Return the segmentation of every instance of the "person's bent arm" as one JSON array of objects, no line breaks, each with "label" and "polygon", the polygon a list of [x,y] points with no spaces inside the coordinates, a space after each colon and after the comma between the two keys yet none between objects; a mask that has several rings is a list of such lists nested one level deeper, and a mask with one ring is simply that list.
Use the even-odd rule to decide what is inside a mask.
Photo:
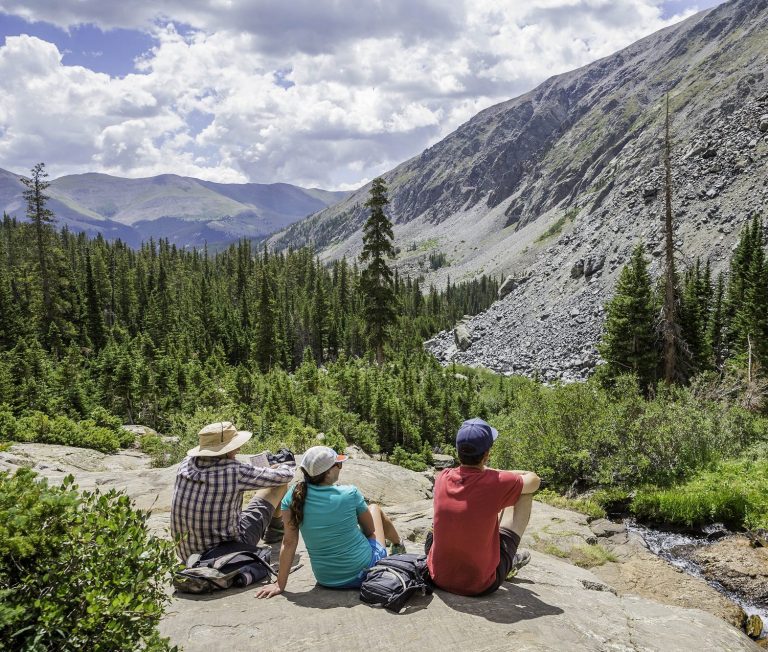
[{"label": "person's bent arm", "polygon": [[528,471],[515,471],[523,477],[523,483],[522,494],[531,494],[535,492],[539,489],[541,483],[541,479],[536,473]]},{"label": "person's bent arm", "polygon": [[245,463],[240,463],[239,469],[240,471],[239,477],[241,486],[248,489],[266,488],[290,483],[293,479],[295,472],[295,468],[286,464],[282,464],[276,467],[255,467]]},{"label": "person's bent arm", "polygon": [[273,583],[260,588],[256,593],[256,598],[270,598],[279,594],[285,590],[296,550],[298,545],[299,531],[290,521],[291,510],[287,510],[282,513],[282,518],[284,526],[284,534],[279,557],[279,568],[277,580]]},{"label": "person's bent arm", "polygon": [[541,482],[540,477],[534,472],[522,470],[512,470],[508,472],[520,475],[523,479],[523,483],[522,494],[528,494],[533,493],[539,489]]},{"label": "person's bent arm", "polygon": [[367,510],[359,514],[358,515],[358,522],[366,538],[370,538],[374,536],[375,532],[375,526],[371,512]]}]

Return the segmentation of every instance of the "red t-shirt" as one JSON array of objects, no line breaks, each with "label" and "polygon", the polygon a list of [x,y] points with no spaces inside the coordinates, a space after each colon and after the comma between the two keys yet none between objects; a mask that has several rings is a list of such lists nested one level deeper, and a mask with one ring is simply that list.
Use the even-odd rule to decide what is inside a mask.
[{"label": "red t-shirt", "polygon": [[434,489],[434,523],[433,544],[428,555],[427,563],[431,578],[440,588],[461,595],[476,595],[483,592],[495,581],[496,571],[500,558],[498,515],[501,510],[515,504],[522,493],[523,479],[520,475],[504,471],[460,467],[444,470],[436,477]]}]

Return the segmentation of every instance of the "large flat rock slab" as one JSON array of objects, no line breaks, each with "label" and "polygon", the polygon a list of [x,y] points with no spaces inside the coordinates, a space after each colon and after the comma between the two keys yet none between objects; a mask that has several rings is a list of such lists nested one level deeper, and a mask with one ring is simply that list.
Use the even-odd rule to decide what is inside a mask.
[{"label": "large flat rock slab", "polygon": [[402,467],[378,461],[362,459],[350,459],[344,463],[338,484],[351,484],[357,486],[363,494],[367,501],[387,506],[414,502],[432,497],[433,482],[424,475],[410,471]]},{"label": "large flat rock slab", "polygon": [[[649,551],[639,535],[627,532],[626,527],[602,519],[588,523],[587,517],[579,513],[535,502],[530,523],[522,542],[524,546],[580,564],[590,566],[593,573],[602,581],[615,589],[619,595],[634,595],[672,606],[702,609],[738,627],[744,625],[745,613],[741,608],[704,581],[686,574]],[[598,563],[604,550],[605,563]]]},{"label": "large flat rock slab", "polygon": [[403,613],[395,614],[360,603],[358,591],[331,590],[316,586],[305,551],[301,546],[298,553],[304,565],[291,576],[285,593],[269,600],[257,600],[254,587],[207,597],[176,597],[161,625],[161,632],[189,652],[231,649],[359,651],[369,649],[387,651],[452,649],[542,651],[560,650],[607,651],[700,651],[753,650],[757,647],[739,631],[715,617],[702,611],[668,607],[639,597],[619,597],[590,572],[535,552],[529,565],[491,597],[469,598],[438,591],[433,596],[415,597]]},{"label": "large flat rock slab", "polygon": [[[286,593],[270,600],[256,600],[254,587],[207,596],[175,596],[160,630],[186,650],[210,652],[223,649],[298,650],[387,650],[420,649],[525,650],[646,651],[734,651],[759,649],[746,635],[709,612],[651,600],[654,575],[646,565],[636,571],[648,574],[647,597],[631,596],[622,569],[637,558],[638,550],[617,541],[610,543],[618,560],[589,571],[544,552],[558,550],[567,558],[571,550],[590,544],[594,536],[582,515],[537,503],[522,546],[534,548],[531,563],[491,597],[467,598],[437,591],[435,595],[415,598],[399,616],[361,603],[357,591],[335,591],[316,586],[303,541],[296,552],[302,566],[291,576]],[[150,468],[148,458],[133,450],[111,455],[64,447],[21,443],[0,454],[0,471],[29,466],[55,483],[71,472],[82,489],[124,489],[140,509],[152,509],[150,527],[159,534],[167,532],[171,495],[177,467]],[[431,480],[423,475],[374,460],[353,459],[346,463],[340,482],[357,485],[369,501],[383,504],[412,552],[418,552],[432,519]],[[273,559],[277,559],[278,547],[273,548]],[[621,586],[611,586],[610,577]]]},{"label": "large flat rock slab", "polygon": [[93,450],[59,445],[28,443],[13,444],[8,450],[0,452],[0,471],[12,471],[20,467],[32,468],[46,477],[56,477],[70,473],[78,475],[84,472],[111,471],[118,472],[134,469],[150,468],[152,462],[148,456],[135,449],[124,450],[110,455]]}]

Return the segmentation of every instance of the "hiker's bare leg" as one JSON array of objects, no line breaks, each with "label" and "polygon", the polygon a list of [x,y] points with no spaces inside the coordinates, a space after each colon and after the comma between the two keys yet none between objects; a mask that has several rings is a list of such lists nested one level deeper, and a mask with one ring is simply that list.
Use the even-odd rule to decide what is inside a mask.
[{"label": "hiker's bare leg", "polygon": [[374,522],[374,536],[379,543],[384,546],[387,539],[396,544],[402,543],[400,537],[394,526],[389,518],[378,505],[370,505],[369,510]]},{"label": "hiker's bare leg", "polygon": [[273,487],[259,489],[255,491],[255,495],[267,501],[275,507],[274,517],[277,518],[281,516],[280,504],[288,489],[289,485],[288,484],[284,484]]},{"label": "hiker's bare leg", "polygon": [[508,507],[501,512],[500,519],[500,527],[510,530],[522,538],[522,536],[528,524],[531,513],[533,498],[533,494],[522,494],[518,500],[514,507]]}]

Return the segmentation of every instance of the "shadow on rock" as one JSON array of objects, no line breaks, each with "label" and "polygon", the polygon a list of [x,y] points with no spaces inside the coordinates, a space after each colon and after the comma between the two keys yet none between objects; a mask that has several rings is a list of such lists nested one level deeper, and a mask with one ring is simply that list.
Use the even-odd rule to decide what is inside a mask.
[{"label": "shadow on rock", "polygon": [[[287,591],[280,594],[287,600],[300,607],[320,609],[351,608],[360,605],[370,606],[360,601],[360,589],[331,589],[316,584],[311,590],[298,593],[291,593]],[[393,615],[403,615],[417,612],[426,608],[432,600],[432,595],[423,596],[418,595],[411,598],[404,609],[399,614],[395,614],[379,607],[370,607],[385,613]]]},{"label": "shadow on rock", "polygon": [[491,595],[479,597],[469,597],[452,594],[438,589],[437,593],[447,606],[457,611],[482,617],[493,622],[511,624],[526,620],[530,620],[544,616],[558,615],[563,613],[563,609],[547,604],[540,600],[534,592],[519,585],[519,580],[515,580],[514,584],[507,582],[498,590]]},{"label": "shadow on rock", "polygon": [[220,600],[230,598],[235,595],[257,589],[264,585],[261,581],[246,587],[239,588],[237,587],[231,587],[227,589],[215,591],[208,593],[204,593],[196,594],[177,591],[173,592],[173,598],[176,599],[196,602],[200,602]]}]

